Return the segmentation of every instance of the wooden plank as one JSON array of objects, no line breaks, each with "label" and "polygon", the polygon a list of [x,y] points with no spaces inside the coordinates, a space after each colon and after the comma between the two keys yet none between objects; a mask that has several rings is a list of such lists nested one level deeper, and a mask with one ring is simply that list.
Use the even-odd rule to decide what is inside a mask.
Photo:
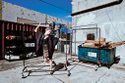
[{"label": "wooden plank", "polygon": [[4,34],[5,24],[6,23],[2,22],[2,60],[5,56],[4,55]]},{"label": "wooden plank", "polygon": [[14,24],[12,22],[11,27],[11,31],[15,30],[14,29]]},{"label": "wooden plank", "polygon": [[120,42],[113,43],[109,46],[112,48],[120,46],[125,44],[125,41],[122,41]]},{"label": "wooden plank", "polygon": [[18,31],[18,24],[16,24],[15,29],[16,27],[15,31]]},{"label": "wooden plank", "polygon": [[28,24],[26,27],[26,31],[28,31]]},{"label": "wooden plank", "polygon": [[20,24],[19,29],[20,32],[22,27],[22,26]]},{"label": "wooden plank", "polygon": [[7,23],[7,30],[9,30],[9,25],[11,24]]},{"label": "wooden plank", "polygon": [[35,27],[32,27],[32,35],[35,36],[35,31],[34,33]]}]

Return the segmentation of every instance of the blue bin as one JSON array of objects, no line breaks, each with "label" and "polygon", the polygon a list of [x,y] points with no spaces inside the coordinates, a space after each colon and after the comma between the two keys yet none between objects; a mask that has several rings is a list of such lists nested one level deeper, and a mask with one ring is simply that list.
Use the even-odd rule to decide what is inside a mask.
[{"label": "blue bin", "polygon": [[113,64],[115,57],[116,48],[109,49],[99,48],[101,49],[97,48],[86,47],[78,46],[78,56],[79,60],[88,61],[98,63],[100,59],[101,64],[104,64],[109,65]]}]

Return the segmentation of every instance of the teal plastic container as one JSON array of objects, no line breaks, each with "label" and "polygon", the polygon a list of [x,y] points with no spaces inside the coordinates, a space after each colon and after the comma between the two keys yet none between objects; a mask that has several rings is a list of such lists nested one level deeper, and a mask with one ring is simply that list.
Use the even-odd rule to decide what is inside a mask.
[{"label": "teal plastic container", "polygon": [[103,64],[110,65],[114,63],[115,56],[116,50],[116,48],[109,49],[99,48],[101,49],[97,48],[86,47],[78,46],[78,57],[80,61],[83,60],[84,61],[88,61],[98,63],[99,59],[102,65]]}]

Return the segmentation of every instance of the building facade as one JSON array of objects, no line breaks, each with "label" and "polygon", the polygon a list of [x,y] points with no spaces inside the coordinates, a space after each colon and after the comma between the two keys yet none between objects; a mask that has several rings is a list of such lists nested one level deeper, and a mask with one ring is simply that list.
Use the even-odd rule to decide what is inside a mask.
[{"label": "building facade", "polygon": [[8,3],[4,1],[0,1],[0,18],[1,20],[5,20],[14,22],[25,23],[30,23],[30,24],[35,22],[39,23],[40,21],[41,23],[50,22],[51,23],[52,22],[56,22],[64,24],[69,25],[69,22],[66,21],[58,18],[56,17],[50,16],[46,14],[38,12],[24,8],[10,3]]},{"label": "building facade", "polygon": [[[110,41],[115,42],[124,41],[125,39],[125,28],[124,30],[125,24],[125,9],[124,11],[125,5],[125,1],[123,0],[120,4],[112,6],[97,10],[80,14],[78,15],[73,16],[72,19],[72,26],[74,29],[85,28],[91,28],[96,27],[101,29],[101,37],[107,38],[106,39],[106,41]],[[108,3],[112,1],[115,1],[113,0],[92,0],[94,1],[90,0],[72,0],[72,13],[81,11],[82,10],[83,10],[97,6]],[[76,33],[77,36],[73,35],[73,42],[76,38],[77,41],[84,41],[86,40],[86,36],[87,32],[89,32],[89,30],[87,31],[80,30],[77,30],[73,32]],[[118,47],[117,46],[116,55],[116,56],[119,55],[121,60],[120,59],[120,63],[125,63],[125,58],[124,53],[125,55],[124,48],[125,50],[125,45],[123,45]],[[74,46],[73,48],[73,52],[76,52],[77,55],[77,46],[81,44],[82,42],[80,43],[75,43],[77,44],[72,46]],[[92,32],[96,32],[96,29],[95,31],[91,31],[90,29],[90,33]]]}]

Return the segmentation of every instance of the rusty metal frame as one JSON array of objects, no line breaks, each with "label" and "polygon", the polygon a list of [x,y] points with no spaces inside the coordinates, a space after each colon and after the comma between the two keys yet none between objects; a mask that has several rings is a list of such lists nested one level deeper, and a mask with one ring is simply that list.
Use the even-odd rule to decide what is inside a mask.
[{"label": "rusty metal frame", "polygon": [[[34,30],[36,26],[29,24],[20,23],[8,21],[2,20],[0,20],[0,26],[1,30],[0,28],[1,32],[1,41],[0,39],[1,43],[1,48],[0,55],[0,59],[5,59],[5,38],[6,30],[8,30],[12,32],[15,31],[20,31],[18,32],[22,31],[21,32],[26,28],[28,28],[28,29],[27,33],[31,33],[30,34],[35,36],[35,40],[36,40],[36,36],[34,31],[33,28]],[[43,29],[43,27],[41,27],[39,28]],[[42,31],[44,30],[40,30]],[[33,29],[30,29],[31,28]]]}]

